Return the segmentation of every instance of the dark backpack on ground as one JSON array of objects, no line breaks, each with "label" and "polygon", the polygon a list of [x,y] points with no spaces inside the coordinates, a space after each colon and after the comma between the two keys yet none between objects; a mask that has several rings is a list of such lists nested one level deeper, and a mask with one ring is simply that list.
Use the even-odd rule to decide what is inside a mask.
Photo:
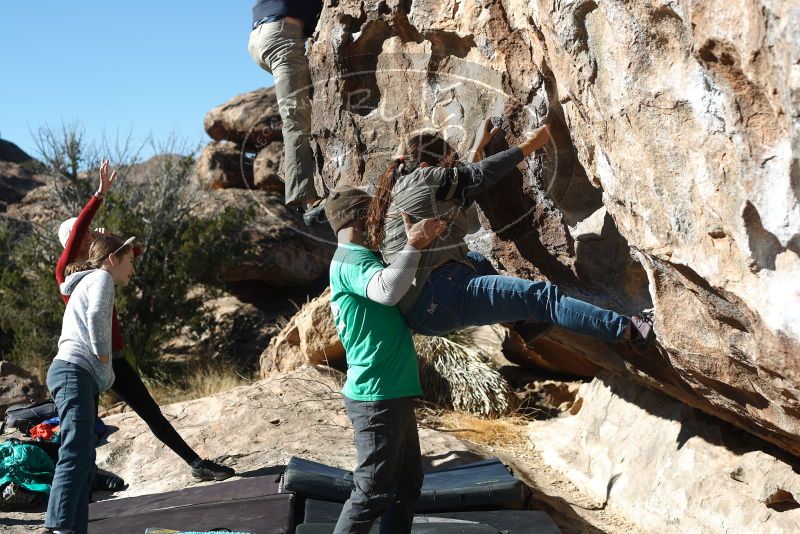
[{"label": "dark backpack on ground", "polygon": [[27,434],[31,428],[51,418],[58,416],[56,405],[52,400],[45,400],[33,404],[17,405],[10,406],[6,411],[4,420],[0,426],[0,434],[4,431],[6,427],[19,429],[22,433]]}]

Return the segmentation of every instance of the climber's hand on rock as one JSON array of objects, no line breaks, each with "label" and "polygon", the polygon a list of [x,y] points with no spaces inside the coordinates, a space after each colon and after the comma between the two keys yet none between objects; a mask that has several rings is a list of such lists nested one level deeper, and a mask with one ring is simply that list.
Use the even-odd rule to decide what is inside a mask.
[{"label": "climber's hand on rock", "polygon": [[476,131],[474,147],[477,149],[483,149],[491,140],[495,136],[501,131],[499,127],[493,126],[491,117],[484,119]]},{"label": "climber's hand on rock", "polygon": [[492,138],[502,131],[499,127],[493,127],[491,117],[482,121],[475,134],[475,141],[473,147],[470,152],[468,158],[468,163],[476,163],[481,161],[484,148],[492,139]]},{"label": "climber's hand on rock", "polygon": [[544,146],[547,142],[551,140],[551,133],[549,125],[546,124],[528,133],[527,139],[518,145],[526,158],[538,149]]}]

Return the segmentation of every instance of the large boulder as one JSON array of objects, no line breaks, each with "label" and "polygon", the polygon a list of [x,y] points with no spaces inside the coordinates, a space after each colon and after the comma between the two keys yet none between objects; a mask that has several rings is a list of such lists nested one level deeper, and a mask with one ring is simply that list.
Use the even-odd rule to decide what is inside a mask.
[{"label": "large boulder", "polygon": [[268,345],[271,338],[281,330],[274,319],[251,303],[242,301],[236,295],[202,286],[196,286],[189,292],[189,296],[203,298],[202,309],[208,320],[207,328],[198,335],[191,332],[188,327],[174,338],[167,342],[163,348],[166,355],[172,360],[194,359],[203,361],[216,360],[227,365],[233,365],[249,375],[259,362],[259,358]]},{"label": "large boulder", "polygon": [[506,358],[513,363],[523,366],[587,377],[592,377],[602,368],[581,355],[571,358],[565,357],[564,351],[552,346],[552,336],[527,342],[523,336],[513,328],[509,328],[503,342],[503,351]]},{"label": "large boulder", "polygon": [[289,372],[305,365],[318,365],[341,366],[345,358],[345,350],[339,338],[331,315],[330,306],[331,291],[328,287],[321,295],[304,305],[289,321],[279,334],[271,339],[269,345],[260,357],[260,376],[264,378],[280,373]]},{"label": "large boulder", "polygon": [[8,361],[0,361],[0,418],[4,415],[7,408],[12,405],[19,404],[23,404],[43,400],[47,395],[47,390],[39,381],[39,380],[30,373]]},{"label": "large boulder", "polygon": [[218,141],[232,141],[249,149],[257,150],[267,145],[275,139],[282,139],[281,128],[282,124],[277,104],[274,88],[265,88],[236,96],[225,103],[214,108],[206,114],[204,122],[205,129],[209,136]]},{"label": "large boulder", "polygon": [[545,462],[565,474],[567,478],[589,497],[589,506],[619,511],[644,532],[741,532],[780,533],[797,532],[800,525],[800,477],[790,456],[765,451],[764,443],[757,439],[744,437],[735,429],[659,393],[646,390],[626,379],[603,372],[593,382],[582,385],[576,398],[563,416],[529,424],[529,435]]},{"label": "large boulder", "polygon": [[203,189],[246,188],[253,188],[253,161],[243,153],[235,143],[227,141],[213,141],[204,148],[197,162],[193,176],[199,187]]},{"label": "large boulder", "polygon": [[248,243],[245,258],[239,259],[222,274],[228,282],[248,281],[258,281],[275,286],[299,286],[311,283],[326,273],[335,248],[335,241],[330,227],[307,228],[298,214],[284,205],[280,196],[256,190],[223,189],[198,193],[199,204],[198,216],[216,214],[228,207],[249,213],[249,222],[241,230]]},{"label": "large boulder", "polygon": [[788,0],[758,0],[748,4],[724,2],[550,2],[543,0],[421,0],[416,2],[343,0],[323,11],[317,37],[309,50],[314,81],[314,138],[325,184],[374,182],[388,163],[401,135],[425,127],[443,130],[459,152],[466,153],[481,118],[492,114],[504,133],[487,149],[489,154],[517,142],[546,116],[554,131],[555,143],[522,165],[479,201],[484,227],[490,231],[484,247],[497,266],[516,276],[551,279],[572,295],[629,314],[654,304],[660,347],[644,356],[555,329],[532,346],[548,360],[578,356],[662,391],[800,455],[800,271],[799,110],[800,14]]}]

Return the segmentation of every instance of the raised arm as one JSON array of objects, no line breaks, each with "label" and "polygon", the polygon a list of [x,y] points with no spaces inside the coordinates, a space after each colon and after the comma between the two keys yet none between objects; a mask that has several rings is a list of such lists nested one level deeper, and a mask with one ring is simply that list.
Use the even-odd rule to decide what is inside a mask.
[{"label": "raised arm", "polygon": [[105,160],[101,163],[100,170],[100,183],[97,192],[93,195],[79,214],[71,231],[63,252],[60,256],[56,266],[55,275],[59,285],[65,281],[65,268],[76,259],[79,251],[88,231],[92,221],[105,195],[111,188],[116,177],[116,169],[109,177],[108,170],[109,160]]},{"label": "raised arm", "polygon": [[416,272],[421,256],[421,249],[425,248],[445,230],[447,224],[438,219],[424,219],[412,225],[409,215],[404,212],[403,217],[408,240],[406,245],[398,254],[392,263],[375,273],[371,278],[366,289],[366,296],[371,300],[389,306],[396,305],[410,288],[415,278]]},{"label": "raised arm", "polygon": [[516,146],[481,160],[481,155],[485,146],[497,132],[496,130],[486,131],[487,122],[483,121],[481,134],[477,139],[469,159],[475,163],[468,163],[461,167],[448,169],[441,185],[436,192],[436,198],[441,201],[453,199],[459,199],[464,206],[468,205],[476,196],[492,187],[510,172],[525,158],[546,144],[550,138],[549,126],[545,125],[536,129],[530,133],[526,140]]}]

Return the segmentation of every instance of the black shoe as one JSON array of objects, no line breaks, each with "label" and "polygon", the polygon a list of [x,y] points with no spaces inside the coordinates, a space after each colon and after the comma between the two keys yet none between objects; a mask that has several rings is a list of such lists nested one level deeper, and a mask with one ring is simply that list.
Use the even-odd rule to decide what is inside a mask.
[{"label": "black shoe", "polygon": [[652,345],[655,339],[654,322],[654,313],[651,308],[650,310],[644,310],[639,314],[635,315],[630,318],[631,332],[630,344],[636,349],[641,352],[646,352]]},{"label": "black shoe", "polygon": [[218,464],[206,459],[202,459],[196,461],[191,464],[192,468],[192,475],[196,480],[205,481],[211,480],[222,481],[235,475],[235,470],[231,468]]},{"label": "black shoe", "polygon": [[317,201],[313,206],[308,208],[303,214],[303,220],[306,225],[310,227],[329,223],[324,210],[325,206],[325,200],[324,198]]},{"label": "black shoe", "polygon": [[30,491],[14,483],[9,483],[3,487],[0,496],[0,510],[7,511],[12,511],[28,509],[38,505],[44,501],[44,494]]},{"label": "black shoe", "polygon": [[127,486],[122,478],[110,473],[105,473],[97,472],[92,483],[92,491],[107,491],[114,492],[121,491],[127,488]]}]

